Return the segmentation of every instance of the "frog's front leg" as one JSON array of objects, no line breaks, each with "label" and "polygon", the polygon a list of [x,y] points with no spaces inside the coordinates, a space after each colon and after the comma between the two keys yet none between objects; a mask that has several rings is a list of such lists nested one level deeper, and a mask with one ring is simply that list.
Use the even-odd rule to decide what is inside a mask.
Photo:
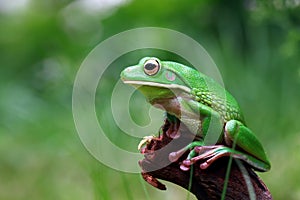
[{"label": "frog's front leg", "polygon": [[[254,134],[245,126],[240,122],[235,120],[231,120],[226,123],[224,136],[225,142],[228,146],[221,145],[205,146],[198,146],[194,148],[194,153],[199,154],[191,159],[184,160],[181,166],[181,169],[188,170],[190,166],[199,160],[203,160],[204,161],[200,164],[200,168],[205,169],[211,165],[215,161],[219,159],[220,157],[229,156],[245,161],[247,163],[255,169],[261,171],[268,171],[270,168],[270,164],[262,146]],[[243,151],[236,150],[235,147],[237,146],[243,150]]]},{"label": "frog's front leg", "polygon": [[[215,144],[218,140],[222,132],[223,127],[223,123],[220,114],[213,110],[212,108],[195,101],[190,100],[189,102],[179,98],[180,105],[185,108],[185,112],[193,112],[195,120],[194,121],[198,120],[197,127],[190,130],[197,130],[196,134],[200,134],[203,140],[199,141],[195,141],[191,143],[185,147],[176,152],[169,153],[169,161],[174,162],[177,160],[188,150],[191,150],[186,160],[189,160],[198,155],[198,152],[195,152],[194,148],[198,146],[203,146],[209,144]],[[186,124],[190,127],[195,125],[195,123],[191,124]],[[179,119],[185,123],[185,118]]]}]

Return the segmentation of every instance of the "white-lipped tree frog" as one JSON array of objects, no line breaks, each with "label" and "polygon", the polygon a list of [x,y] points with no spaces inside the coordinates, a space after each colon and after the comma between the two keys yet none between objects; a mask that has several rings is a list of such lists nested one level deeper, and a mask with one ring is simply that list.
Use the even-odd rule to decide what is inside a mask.
[{"label": "white-lipped tree frog", "polygon": [[[201,140],[192,142],[184,148],[176,152],[172,152],[169,156],[170,161],[176,161],[186,150],[191,150],[188,156],[181,166],[181,169],[188,170],[191,165],[199,160],[203,160],[200,166],[203,170],[220,157],[232,155],[235,158],[242,160],[258,171],[268,171],[270,168],[270,162],[260,142],[254,134],[246,125],[239,106],[233,96],[229,93],[219,84],[211,78],[192,68],[175,62],[167,61],[161,61],[157,58],[153,57],[144,57],[137,65],[128,67],[122,71],[121,76],[122,81],[135,87],[143,94],[152,105],[159,104],[167,111],[167,117],[171,120],[178,119],[182,122],[195,134],[201,136]],[[205,144],[205,138],[211,131],[215,133],[219,131],[219,139],[224,141],[224,145],[210,145]],[[231,147],[236,146],[236,148]]]}]

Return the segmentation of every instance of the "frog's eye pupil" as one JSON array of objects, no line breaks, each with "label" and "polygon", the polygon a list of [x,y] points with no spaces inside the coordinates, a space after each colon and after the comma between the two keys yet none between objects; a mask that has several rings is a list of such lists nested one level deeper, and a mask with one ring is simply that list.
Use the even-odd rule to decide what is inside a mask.
[{"label": "frog's eye pupil", "polygon": [[152,63],[146,63],[145,68],[145,70],[152,70],[156,68],[156,65]]},{"label": "frog's eye pupil", "polygon": [[151,60],[146,61],[144,65],[144,71],[147,75],[151,76],[156,74],[159,70],[160,68],[159,62],[156,60],[155,59],[151,59]]}]

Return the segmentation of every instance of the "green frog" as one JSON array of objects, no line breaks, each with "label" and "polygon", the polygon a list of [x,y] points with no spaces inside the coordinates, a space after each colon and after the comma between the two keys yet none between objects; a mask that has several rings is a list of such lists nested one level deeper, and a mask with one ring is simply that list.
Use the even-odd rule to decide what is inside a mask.
[{"label": "green frog", "polygon": [[[146,98],[148,102],[155,106],[159,106],[166,111],[166,117],[172,121],[180,120],[193,133],[202,139],[194,141],[177,151],[170,153],[169,158],[173,163],[187,151],[190,150],[188,155],[181,165],[181,170],[189,170],[191,165],[200,160],[200,168],[205,169],[222,156],[230,156],[243,161],[250,165],[253,169],[264,172],[269,170],[271,165],[263,147],[261,143],[252,131],[246,125],[240,107],[234,97],[219,84],[211,78],[193,68],[184,65],[176,62],[168,61],[162,61],[154,57],[145,57],[136,65],[128,67],[121,72],[121,79],[124,83],[136,87]],[[218,142],[223,141],[223,143],[216,145],[206,144],[206,137],[210,134],[218,133]],[[142,143],[149,141],[152,137],[147,137]]]}]

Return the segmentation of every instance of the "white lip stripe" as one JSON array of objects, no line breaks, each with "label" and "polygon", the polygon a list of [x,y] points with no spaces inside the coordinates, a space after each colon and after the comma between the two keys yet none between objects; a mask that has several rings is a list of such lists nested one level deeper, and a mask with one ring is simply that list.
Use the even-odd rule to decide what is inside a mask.
[{"label": "white lip stripe", "polygon": [[144,85],[158,87],[160,87],[174,89],[180,89],[188,93],[192,92],[191,91],[191,89],[185,86],[178,85],[174,84],[165,84],[152,82],[142,81],[132,81],[124,80],[123,82],[127,84]]}]

